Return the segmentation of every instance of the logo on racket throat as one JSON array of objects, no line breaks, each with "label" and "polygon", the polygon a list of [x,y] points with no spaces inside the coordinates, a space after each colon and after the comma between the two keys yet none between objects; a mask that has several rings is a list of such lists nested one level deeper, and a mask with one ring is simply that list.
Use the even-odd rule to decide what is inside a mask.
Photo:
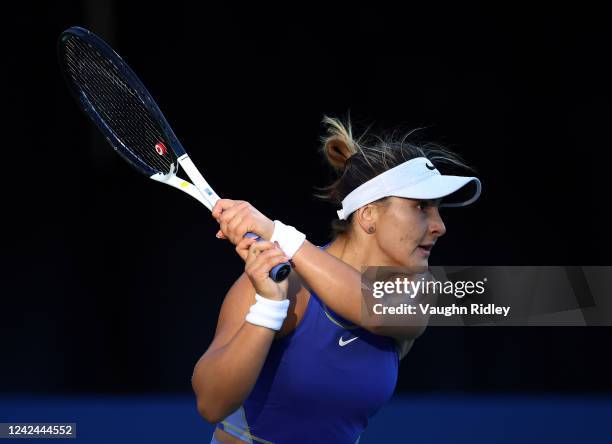
[{"label": "logo on racket throat", "polygon": [[158,142],[155,146],[155,151],[161,156],[163,156],[167,154],[167,147],[162,142]]}]

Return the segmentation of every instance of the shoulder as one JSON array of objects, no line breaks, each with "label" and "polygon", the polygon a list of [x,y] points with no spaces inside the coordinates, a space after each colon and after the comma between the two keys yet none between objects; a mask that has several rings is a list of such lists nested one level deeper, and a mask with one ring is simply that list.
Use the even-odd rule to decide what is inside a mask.
[{"label": "shoulder", "polygon": [[412,347],[414,343],[415,339],[395,339],[399,357],[399,360],[403,359],[408,353]]}]

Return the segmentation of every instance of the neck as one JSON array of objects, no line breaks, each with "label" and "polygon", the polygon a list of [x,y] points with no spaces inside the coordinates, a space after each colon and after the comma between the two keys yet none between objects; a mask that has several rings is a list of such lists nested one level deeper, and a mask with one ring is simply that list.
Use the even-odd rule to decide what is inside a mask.
[{"label": "neck", "polygon": [[[363,273],[366,267],[387,267],[384,272],[379,269],[377,272],[377,279],[382,280],[386,280],[398,276],[405,277],[411,280],[415,278],[414,272],[418,269],[412,269],[412,272],[408,272],[407,266],[400,266],[391,262],[382,252],[375,243],[371,243],[370,240],[344,234],[337,237],[326,250],[330,254],[356,269],[359,273]],[[427,267],[419,269],[418,273],[424,273]]]},{"label": "neck", "polygon": [[409,265],[399,263],[387,254],[380,246],[375,236],[352,232],[349,234],[341,234],[334,240],[326,250],[329,253],[357,270],[361,273],[365,267],[408,267]]},{"label": "neck", "polygon": [[327,252],[361,272],[363,268],[372,265],[374,265],[368,262],[371,261],[375,255],[371,255],[371,246],[365,245],[363,240],[346,234],[342,234],[335,239],[326,250]]}]

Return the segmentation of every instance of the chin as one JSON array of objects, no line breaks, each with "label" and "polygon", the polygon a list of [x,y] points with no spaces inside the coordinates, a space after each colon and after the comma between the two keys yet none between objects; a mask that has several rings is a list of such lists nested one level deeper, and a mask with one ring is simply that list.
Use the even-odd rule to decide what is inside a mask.
[{"label": "chin", "polygon": [[426,259],[417,259],[419,260],[415,260],[403,261],[403,262],[400,266],[404,268],[412,268],[423,267],[423,266],[427,267],[428,265],[428,260]]},{"label": "chin", "polygon": [[429,266],[428,259],[429,258],[420,258],[409,261],[404,265],[402,266],[409,268],[416,268],[427,267]]},{"label": "chin", "polygon": [[401,256],[394,258],[395,260],[393,261],[398,267],[407,268],[428,267],[428,263],[429,257],[423,257],[419,252],[411,254],[407,254],[403,257]]}]

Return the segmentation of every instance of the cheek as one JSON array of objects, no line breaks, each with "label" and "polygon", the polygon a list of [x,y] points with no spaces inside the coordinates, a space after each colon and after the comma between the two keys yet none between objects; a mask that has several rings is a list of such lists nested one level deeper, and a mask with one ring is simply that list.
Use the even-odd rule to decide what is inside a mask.
[{"label": "cheek", "polygon": [[417,245],[420,238],[412,229],[410,232],[404,233],[397,240],[400,244],[404,245],[415,246]]},{"label": "cheek", "polygon": [[402,214],[402,217],[397,217],[389,218],[385,225],[384,236],[385,240],[389,242],[395,243],[399,246],[406,247],[410,247],[418,245],[423,235],[423,231],[421,227],[422,223],[414,217],[408,217]]}]

